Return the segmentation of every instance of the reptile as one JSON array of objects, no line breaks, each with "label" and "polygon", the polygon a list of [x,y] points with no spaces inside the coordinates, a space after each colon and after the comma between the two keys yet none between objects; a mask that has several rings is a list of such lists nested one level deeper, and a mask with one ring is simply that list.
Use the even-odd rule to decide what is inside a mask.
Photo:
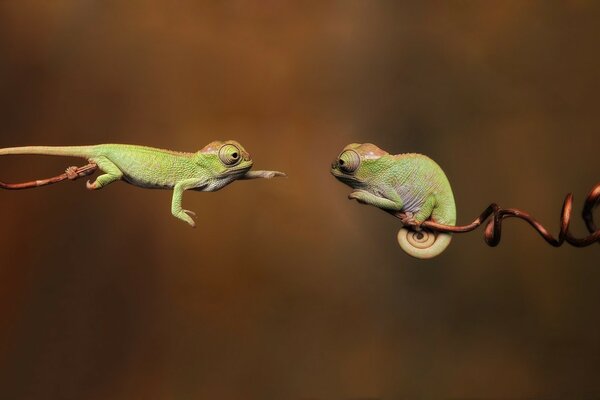
[{"label": "reptile", "polygon": [[[207,192],[219,190],[235,180],[280,177],[286,174],[276,171],[250,171],[253,162],[248,152],[236,141],[228,140],[226,141],[213,141],[197,152],[180,152],[144,146],[121,144],[104,144],[85,146],[35,146],[4,148],[0,150],[0,155],[30,154],[77,157],[88,159],[89,164],[104,172],[92,182],[87,181],[86,187],[91,190],[97,190],[119,180],[144,188],[173,189],[171,209],[172,215],[195,228],[195,213],[182,207],[183,192],[187,190],[203,191]],[[75,172],[72,167],[65,172],[73,179]],[[8,188],[8,184],[2,184],[0,187]]]},{"label": "reptile", "polygon": [[354,143],[346,146],[331,166],[331,172],[338,180],[354,189],[348,197],[361,203],[374,206],[401,219],[403,225],[397,236],[400,247],[411,256],[423,259],[432,258],[442,253],[450,243],[452,237],[450,233],[432,232],[419,227],[425,221],[430,220],[439,224],[455,226],[456,220],[456,208],[451,186],[442,168],[430,158],[421,154],[411,153],[392,155],[373,144],[367,143],[362,144]]}]

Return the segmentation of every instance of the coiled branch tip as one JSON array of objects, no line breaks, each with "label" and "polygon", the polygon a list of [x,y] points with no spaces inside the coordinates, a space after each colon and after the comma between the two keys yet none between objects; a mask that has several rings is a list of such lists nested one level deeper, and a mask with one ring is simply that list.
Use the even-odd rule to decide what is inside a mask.
[{"label": "coiled branch tip", "polygon": [[573,194],[569,193],[566,197],[562,208],[560,230],[556,239],[548,230],[529,214],[521,210],[513,208],[504,209],[493,203],[484,210],[478,218],[468,225],[454,226],[439,224],[430,220],[423,222],[420,226],[434,231],[441,232],[463,233],[473,231],[481,225],[491,216],[484,229],[484,240],[490,246],[498,246],[501,236],[502,220],[510,218],[517,218],[525,221],[531,226],[552,246],[559,247],[565,242],[577,247],[584,247],[600,241],[600,232],[597,228],[593,218],[593,210],[600,202],[600,183],[597,183],[587,196],[582,211],[582,217],[590,234],[583,238],[574,237],[569,230],[572,213]]}]

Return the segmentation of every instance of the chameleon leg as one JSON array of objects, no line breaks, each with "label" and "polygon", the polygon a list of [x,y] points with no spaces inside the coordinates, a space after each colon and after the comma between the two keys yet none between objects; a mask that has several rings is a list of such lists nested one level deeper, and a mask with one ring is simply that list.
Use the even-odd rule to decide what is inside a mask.
[{"label": "chameleon leg", "polygon": [[434,195],[429,195],[417,213],[413,217],[415,223],[420,224],[426,220],[430,218],[436,205],[436,199]]},{"label": "chameleon leg", "polygon": [[434,257],[444,251],[452,239],[452,235],[448,233],[435,232],[430,229],[421,227],[422,223],[431,218],[436,222],[436,210],[440,209],[435,195],[429,195],[418,211],[413,215],[408,215],[406,219],[402,221],[405,226],[400,229],[397,237],[399,245],[405,252],[414,257],[422,259],[426,259]]},{"label": "chameleon leg", "polygon": [[362,190],[355,190],[347,197],[350,199],[355,199],[359,202],[363,204],[368,204],[386,210],[394,210],[398,211],[402,209],[403,205],[402,201],[398,198],[393,200],[377,196],[369,192]]},{"label": "chameleon leg", "polygon": [[195,213],[191,211],[182,208],[182,199],[184,190],[199,188],[203,186],[206,182],[203,180],[193,179],[189,179],[180,182],[175,185],[172,200],[172,206],[171,211],[174,216],[188,223],[190,226],[195,227],[196,224],[189,214],[194,215],[195,217]]},{"label": "chameleon leg", "polygon": [[259,178],[270,179],[274,177],[286,177],[286,174],[282,172],[276,171],[248,171],[246,174],[239,178],[238,179],[242,180],[257,179]]},{"label": "chameleon leg", "polygon": [[99,157],[92,160],[105,174],[98,176],[93,183],[87,182],[86,187],[91,190],[96,190],[101,188],[113,182],[121,179],[123,175],[122,171],[111,161],[105,157]]}]

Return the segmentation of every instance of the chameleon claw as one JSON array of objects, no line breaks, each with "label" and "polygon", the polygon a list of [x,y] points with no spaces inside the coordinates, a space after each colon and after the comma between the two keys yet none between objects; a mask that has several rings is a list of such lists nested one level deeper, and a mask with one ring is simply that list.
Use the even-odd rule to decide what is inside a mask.
[{"label": "chameleon claw", "polygon": [[69,180],[76,180],[78,177],[79,179],[79,174],[78,167],[73,166],[66,168],[65,173],[66,175]]},{"label": "chameleon claw", "polygon": [[278,171],[269,171],[271,172],[268,177],[268,178],[279,177],[287,177],[286,173]]},{"label": "chameleon claw", "polygon": [[196,213],[190,210],[186,210],[184,209],[180,212],[182,213],[180,217],[179,218],[183,220],[189,224],[192,228],[196,228],[196,223],[192,217],[196,217]]},{"label": "chameleon claw", "polygon": [[421,228],[421,223],[417,221],[414,217],[414,214],[411,212],[405,212],[400,214],[400,218],[401,222],[404,226],[409,226],[413,228],[414,230],[419,231]]},{"label": "chameleon claw", "polygon": [[96,182],[93,182],[93,183],[88,180],[87,182],[86,180],[86,188],[89,190],[94,190],[98,189]]},{"label": "chameleon claw", "polygon": [[363,204],[367,204],[362,198],[361,192],[358,190],[352,192],[348,195],[348,199],[352,200],[356,200],[360,203]]},{"label": "chameleon claw", "polygon": [[270,179],[276,177],[288,177],[285,173],[277,171],[248,171],[246,174],[239,178],[240,179],[259,179],[257,178]]}]

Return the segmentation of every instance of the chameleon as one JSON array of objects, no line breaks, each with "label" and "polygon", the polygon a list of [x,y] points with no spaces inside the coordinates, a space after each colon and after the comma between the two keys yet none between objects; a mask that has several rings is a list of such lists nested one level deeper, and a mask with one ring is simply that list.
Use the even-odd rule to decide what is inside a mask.
[{"label": "chameleon", "polygon": [[374,206],[401,219],[403,225],[397,236],[399,245],[405,252],[414,257],[424,259],[432,258],[442,253],[450,243],[452,237],[450,233],[434,233],[419,226],[425,221],[431,220],[437,223],[454,226],[456,222],[456,209],[453,193],[449,182],[442,168],[430,158],[422,154],[410,153],[391,155],[373,144],[367,143],[362,144],[354,143],[346,146],[331,166],[331,172],[335,178],[354,189],[347,197],[360,203]]},{"label": "chameleon", "polygon": [[[233,140],[226,141],[213,141],[197,152],[180,152],[144,146],[121,144],[104,144],[84,146],[35,146],[4,148],[0,150],[0,155],[31,154],[77,157],[84,158],[104,173],[91,182],[87,180],[86,187],[91,190],[98,190],[116,181],[122,180],[138,187],[157,189],[173,189],[171,208],[172,215],[194,227],[197,225],[192,217],[195,213],[182,207],[183,191],[190,190],[209,192],[219,190],[235,180],[281,177],[287,175],[278,171],[250,171],[253,162],[248,152],[237,142]],[[67,175],[75,173],[72,169],[67,169]]]}]

